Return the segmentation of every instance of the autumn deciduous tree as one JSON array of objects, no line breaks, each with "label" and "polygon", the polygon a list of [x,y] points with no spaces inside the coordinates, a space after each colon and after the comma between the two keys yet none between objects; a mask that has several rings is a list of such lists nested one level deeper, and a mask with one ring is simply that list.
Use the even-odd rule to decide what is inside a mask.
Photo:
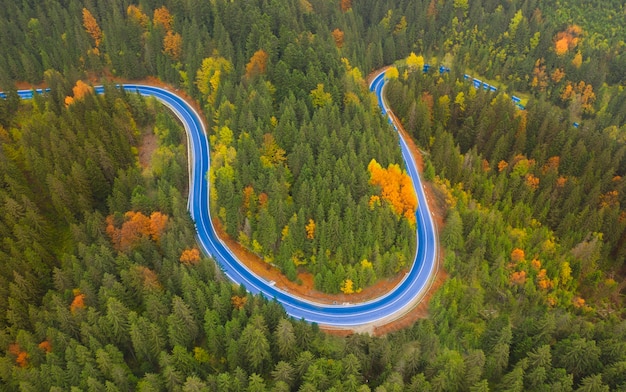
[{"label": "autumn deciduous tree", "polygon": [[162,26],[167,31],[171,31],[172,27],[173,18],[169,10],[164,6],[161,7],[154,10],[153,21],[154,26]]},{"label": "autumn deciduous tree", "polygon": [[533,70],[533,77],[531,82],[531,86],[536,88],[540,91],[544,91],[548,85],[548,76],[546,72],[546,67],[544,63],[544,58],[539,59],[535,62],[535,66]]},{"label": "autumn deciduous tree", "polygon": [[525,284],[526,280],[526,272],[524,271],[516,271],[511,274],[510,279],[510,283],[513,285],[523,286]]},{"label": "autumn deciduous tree", "polygon": [[526,175],[525,181],[527,186],[533,190],[534,190],[538,189],[540,181],[540,179],[535,176],[531,173],[530,173]]},{"label": "autumn deciduous tree", "polygon": [[244,188],[243,193],[243,197],[242,206],[244,210],[244,211],[248,211],[250,208],[252,198],[253,200],[254,194],[254,188],[250,185],[249,185]]},{"label": "autumn deciduous tree", "polygon": [[195,265],[199,263],[200,259],[200,253],[198,249],[197,248],[194,248],[190,249],[185,249],[182,253],[180,257],[180,262],[187,265]]},{"label": "autumn deciduous tree", "polygon": [[266,73],[267,63],[269,57],[267,53],[262,49],[255,52],[246,66],[246,77],[249,78]]},{"label": "autumn deciduous tree", "polygon": [[307,238],[310,239],[314,239],[315,235],[316,224],[314,220],[313,219],[309,219],[309,221],[305,228],[307,234]]},{"label": "autumn deciduous tree", "polygon": [[212,56],[204,59],[201,66],[196,75],[196,84],[200,92],[209,99],[209,103],[213,101],[215,97],[222,77],[223,77],[230,73],[232,68],[232,64],[228,60],[221,56],[215,51]]},{"label": "autumn deciduous tree", "polygon": [[85,307],[84,301],[85,297],[85,294],[81,293],[79,289],[75,289],[74,292],[74,298],[71,304],[70,305],[70,312],[75,313],[77,309],[81,309]]},{"label": "autumn deciduous tree", "polygon": [[338,28],[336,28],[331,33],[335,42],[335,44],[337,48],[341,48],[343,46],[344,40],[344,32]]},{"label": "autumn deciduous tree", "polygon": [[346,279],[342,284],[340,290],[345,294],[350,294],[354,293],[354,284],[352,280],[350,279]]},{"label": "autumn deciduous tree", "polygon": [[13,343],[9,345],[8,352],[14,355],[15,355],[16,359],[15,360],[17,365],[23,368],[27,366],[28,366],[28,361],[29,355],[26,351],[22,350],[19,344],[17,343]]},{"label": "autumn deciduous tree", "polygon": [[149,17],[145,14],[142,12],[140,8],[132,4],[127,7],[127,14],[131,20],[133,20],[144,28],[148,26],[149,21]]},{"label": "autumn deciduous tree", "polygon": [[81,100],[87,95],[93,93],[93,88],[87,84],[80,80],[78,80],[72,90],[73,92],[73,97],[69,96],[66,96],[65,101],[66,106],[73,104],[77,100]]},{"label": "autumn deciduous tree", "polygon": [[52,350],[52,346],[50,342],[51,341],[45,340],[38,344],[38,347],[42,350],[47,353],[50,353]]},{"label": "autumn deciduous tree", "polygon": [[385,77],[390,80],[397,79],[399,76],[399,72],[397,68],[393,66],[390,66],[385,73]]},{"label": "autumn deciduous tree", "polygon": [[149,220],[150,223],[149,228],[149,233],[151,237],[154,241],[158,243],[163,232],[166,226],[169,219],[167,215],[163,214],[157,211],[151,214]]},{"label": "autumn deciduous tree", "polygon": [[162,289],[162,286],[158,279],[156,272],[147,267],[139,265],[134,268],[134,271],[138,274],[141,279],[143,283],[143,288],[147,290],[158,290]]},{"label": "autumn deciduous tree", "polygon": [[232,296],[231,298],[231,302],[234,308],[240,310],[238,309],[242,309],[245,305],[247,301],[247,297],[243,296]]},{"label": "autumn deciduous tree", "polygon": [[406,218],[413,224],[415,223],[415,212],[417,208],[417,200],[411,179],[406,172],[402,172],[398,164],[390,164],[387,169],[383,169],[374,158],[369,162],[368,168],[371,177],[370,182],[381,187],[381,194],[382,198],[390,203],[396,213],[402,215]]},{"label": "autumn deciduous tree", "polygon": [[412,51],[408,57],[407,56],[406,62],[408,67],[412,70],[422,71],[425,62],[423,56],[419,55],[420,56],[417,55],[413,52]]},{"label": "autumn deciduous tree", "polygon": [[129,211],[124,216],[125,220],[119,229],[115,227],[113,216],[108,216],[106,220],[107,225],[106,230],[115,248],[119,251],[126,252],[136,245],[142,238],[149,238],[158,243],[161,235],[167,224],[168,220],[168,216],[159,212],[153,212],[149,218],[140,212]]},{"label": "autumn deciduous tree", "polygon": [[578,69],[582,64],[582,55],[580,51],[578,51],[572,60],[572,62],[571,62],[574,67]]},{"label": "autumn deciduous tree", "polygon": [[515,248],[511,253],[511,259],[514,263],[518,263],[524,260],[525,258],[525,251],[519,248]]},{"label": "autumn deciduous tree", "polygon": [[101,42],[102,38],[102,33],[98,24],[96,20],[89,10],[84,7],[82,11],[83,21],[83,25],[88,34],[91,36],[94,41],[94,45],[97,50]]},{"label": "autumn deciduous tree", "polygon": [[352,8],[351,7],[352,0],[340,0],[340,6],[342,11],[345,12]]},{"label": "autumn deciduous tree", "polygon": [[168,31],[163,39],[163,52],[167,55],[174,60],[178,60],[182,53],[182,36],[177,33],[173,33],[172,31]]},{"label": "autumn deciduous tree", "polygon": [[272,134],[266,133],[264,136],[260,159],[263,166],[266,167],[272,167],[285,161],[286,159],[285,154],[285,150],[279,147],[277,143]]},{"label": "autumn deciduous tree", "polygon": [[577,46],[581,36],[582,30],[579,26],[575,25],[571,25],[564,31],[558,33],[555,38],[555,51],[557,55],[561,56]]},{"label": "autumn deciduous tree", "polygon": [[572,84],[570,81],[563,89],[560,97],[562,101],[572,101],[579,105],[583,113],[588,114],[593,114],[594,110],[593,106],[596,100],[596,96],[593,90],[593,86],[591,84],[587,84],[583,81],[581,81],[577,84]]},{"label": "autumn deciduous tree", "polygon": [[331,103],[332,103],[332,95],[324,90],[324,85],[320,82],[315,89],[311,91],[311,95],[312,101],[314,107],[322,107]]}]

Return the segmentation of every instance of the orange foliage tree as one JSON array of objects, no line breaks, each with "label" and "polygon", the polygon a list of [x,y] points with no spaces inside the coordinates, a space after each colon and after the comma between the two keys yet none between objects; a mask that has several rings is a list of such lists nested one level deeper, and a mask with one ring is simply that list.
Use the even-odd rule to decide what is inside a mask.
[{"label": "orange foliage tree", "polygon": [[196,265],[199,263],[200,259],[200,253],[198,249],[197,248],[194,248],[190,249],[185,249],[182,253],[180,257],[180,262],[187,265]]},{"label": "orange foliage tree", "polygon": [[243,200],[242,205],[244,210],[247,211],[250,209],[251,203],[254,197],[254,188],[250,185],[249,185],[244,188],[243,193]]},{"label": "orange foliage tree", "polygon": [[15,360],[17,365],[23,368],[27,366],[28,364],[28,358],[29,356],[27,352],[21,349],[20,345],[17,343],[13,343],[9,345],[9,347],[8,352],[16,356],[16,360]]},{"label": "orange foliage tree", "polygon": [[546,73],[546,68],[544,63],[544,59],[539,59],[535,62],[535,66],[533,70],[533,78],[531,82],[531,86],[536,88],[540,91],[545,91],[548,84],[548,76]]},{"label": "orange foliage tree", "polygon": [[70,312],[75,313],[77,309],[81,309],[85,307],[84,300],[85,298],[85,294],[80,293],[79,289],[75,289],[74,292],[74,298],[70,306]]},{"label": "orange foliage tree", "polygon": [[243,296],[234,296],[232,297],[231,298],[231,302],[234,308],[238,309],[238,310],[242,309],[245,305],[247,301],[247,297]]},{"label": "orange foliage tree", "polygon": [[535,176],[531,173],[530,173],[526,175],[526,185],[533,190],[534,190],[538,189],[540,181],[540,179]]},{"label": "orange foliage tree", "polygon": [[149,218],[140,212],[129,211],[124,216],[125,220],[120,228],[115,227],[114,221],[114,217],[111,215],[106,218],[107,225],[106,230],[116,250],[126,252],[136,245],[142,238],[149,238],[158,243],[168,221],[168,216],[159,212],[153,212]]},{"label": "orange foliage tree", "polygon": [[554,70],[551,75],[551,78],[553,82],[558,83],[564,78],[565,74],[564,70],[560,68],[558,68]]},{"label": "orange foliage tree", "polygon": [[246,66],[246,77],[249,78],[261,74],[265,74],[267,65],[268,55],[263,49],[260,49],[255,52]]},{"label": "orange foliage tree", "polygon": [[163,39],[163,48],[164,46],[163,52],[167,55],[174,60],[178,60],[182,53],[182,36],[177,33],[173,33],[172,31],[168,31]]},{"label": "orange foliage tree", "polygon": [[542,173],[544,174],[552,171],[557,172],[560,164],[560,157],[558,156],[553,156],[548,159],[546,163],[542,168]]},{"label": "orange foliage tree", "polygon": [[515,248],[511,253],[511,258],[513,262],[517,263],[523,261],[525,258],[525,251],[519,248]]},{"label": "orange foliage tree", "polygon": [[39,343],[38,347],[42,350],[47,353],[49,353],[52,351],[52,347],[51,343],[47,340],[45,340],[40,343]]},{"label": "orange foliage tree", "polygon": [[173,18],[171,14],[168,9],[164,6],[154,10],[153,21],[153,25],[157,26],[161,25],[166,31],[170,31],[172,28]]},{"label": "orange foliage tree", "polygon": [[574,48],[578,45],[582,31],[580,27],[576,25],[571,25],[564,31],[558,33],[555,38],[555,51],[557,55],[562,56],[570,50]]},{"label": "orange foliage tree", "polygon": [[341,9],[344,13],[345,12],[352,8],[351,7],[352,0],[341,0],[340,3]]},{"label": "orange foliage tree", "polygon": [[521,286],[525,284],[526,280],[526,272],[524,271],[520,271],[518,272],[513,272],[510,277],[510,282],[512,285],[516,285]]},{"label": "orange foliage tree", "polygon": [[77,100],[81,100],[87,95],[93,93],[93,88],[81,80],[78,80],[72,90],[73,92],[73,97],[69,96],[66,96],[65,101],[66,106],[73,104]]},{"label": "orange foliage tree", "polygon": [[263,192],[264,193],[259,194],[259,208],[263,208],[267,206],[268,199],[268,195],[267,194]]},{"label": "orange foliage tree", "polygon": [[88,34],[91,36],[94,41],[94,45],[97,50],[101,42],[102,37],[102,33],[98,24],[96,20],[89,10],[84,7],[82,11],[83,21],[83,25]]},{"label": "orange foliage tree", "polygon": [[411,179],[405,172],[401,171],[399,165],[395,164],[390,164],[387,169],[383,169],[374,158],[369,163],[368,168],[371,177],[370,182],[381,187],[381,194],[382,198],[390,203],[397,214],[404,215],[413,225],[415,222],[415,212],[417,208],[417,200]]},{"label": "orange foliage tree", "polygon": [[332,35],[335,42],[337,48],[341,48],[343,46],[344,40],[344,32],[342,31],[338,28],[337,28],[332,31]]},{"label": "orange foliage tree", "polygon": [[580,106],[583,112],[589,114],[593,114],[594,110],[593,106],[596,100],[596,96],[593,90],[593,86],[591,84],[587,84],[583,81],[581,81],[577,84],[572,84],[570,81],[564,88],[560,97],[562,101],[567,101],[571,100],[577,102]]}]

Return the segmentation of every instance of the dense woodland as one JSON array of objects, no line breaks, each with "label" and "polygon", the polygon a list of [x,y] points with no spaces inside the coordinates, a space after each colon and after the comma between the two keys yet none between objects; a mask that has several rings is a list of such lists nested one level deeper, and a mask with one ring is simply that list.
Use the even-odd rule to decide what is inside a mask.
[{"label": "dense woodland", "polygon": [[[622,210],[626,119],[625,5],[611,0],[519,1],[416,0],[168,1],[1,1],[0,27],[0,88],[8,94],[0,108],[0,390],[367,391],[480,391],[497,390],[604,391],[626,389],[626,327],[623,302],[626,213]],[[415,249],[411,196],[406,194],[397,140],[368,93],[364,78],[370,71],[402,59],[386,92],[392,107],[425,154],[425,173],[447,213],[441,238],[448,278],[429,303],[429,318],[380,339],[364,334],[336,338],[305,322],[288,318],[279,304],[231,285],[196,247],[193,226],[186,209],[187,165],[184,130],[158,103],[116,90],[108,80],[154,77],[183,89],[201,105],[209,126],[212,154],[213,216],[221,220],[228,234],[296,280],[298,270],[313,273],[318,290],[349,293],[408,267]],[[23,103],[14,92],[18,82],[45,84],[52,92]],[[462,76],[466,72],[499,86],[497,94],[475,89]],[[155,134],[158,145],[147,166],[139,162],[144,138]],[[449,65],[451,73],[421,72],[423,62]],[[105,81],[105,95],[94,96],[86,79]],[[510,95],[523,96],[526,111],[514,108]]]}]

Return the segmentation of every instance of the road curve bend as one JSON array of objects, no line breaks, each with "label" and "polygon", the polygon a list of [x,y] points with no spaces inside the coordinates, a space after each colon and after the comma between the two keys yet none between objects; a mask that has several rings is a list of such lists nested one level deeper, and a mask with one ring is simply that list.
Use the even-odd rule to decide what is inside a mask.
[{"label": "road curve bend", "polygon": [[[399,284],[383,296],[367,302],[336,305],[323,304],[300,298],[280,289],[252,272],[241,262],[219,238],[212,223],[209,206],[209,189],[207,175],[210,165],[210,150],[205,127],[198,113],[182,98],[169,90],[158,87],[138,84],[122,84],[126,91],[153,97],[172,110],[183,124],[188,136],[189,174],[190,188],[188,202],[188,209],[196,226],[198,243],[205,253],[215,259],[226,276],[237,284],[243,284],[249,292],[276,299],[292,317],[327,326],[341,328],[355,328],[373,326],[391,321],[406,313],[428,289],[436,267],[438,244],[434,225],[415,162],[404,139],[400,136],[400,145],[408,173],[412,179],[418,199],[418,208],[416,212],[416,226],[417,248],[414,262],[410,270]],[[370,90],[376,94],[383,114],[388,115],[388,109],[383,97],[385,82],[384,72],[379,72],[370,85]],[[47,90],[21,90],[17,92],[22,99],[31,99],[35,93],[45,93]],[[94,89],[99,94],[104,93],[104,88],[99,86]],[[390,120],[391,125],[397,130],[397,125]]]}]

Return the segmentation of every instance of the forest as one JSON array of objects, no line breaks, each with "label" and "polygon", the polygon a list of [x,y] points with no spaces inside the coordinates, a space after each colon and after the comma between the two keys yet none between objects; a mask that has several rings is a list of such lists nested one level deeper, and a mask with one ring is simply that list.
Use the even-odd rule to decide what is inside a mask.
[{"label": "forest", "polygon": [[[626,214],[624,204],[626,105],[626,8],[620,1],[456,0],[252,0],[248,1],[152,0],[68,0],[0,2],[0,88],[7,96],[0,105],[0,391],[166,391],[605,391],[626,389],[626,324],[624,314]],[[232,285],[196,246],[193,224],[186,209],[187,161],[184,129],[159,103],[114,88],[118,80],[158,80],[184,92],[200,106],[208,124],[212,155],[212,212],[229,236],[297,282],[299,271],[313,274],[316,289],[328,293],[357,291],[407,268],[415,251],[414,199],[401,189],[407,184],[396,136],[382,116],[364,81],[371,71],[394,64],[386,94],[391,107],[424,154],[424,175],[447,212],[440,238],[447,278],[428,303],[428,317],[384,337],[355,333],[343,338],[325,333],[319,326],[290,318],[276,302]],[[49,86],[50,93],[21,102],[14,90],[28,86]],[[496,92],[475,89],[463,76],[470,74],[499,87]],[[91,84],[105,84],[105,95],[94,95]],[[522,97],[525,111],[511,104],[511,96]],[[452,70],[439,75],[440,63]],[[434,65],[426,74],[418,65]],[[155,145],[147,155],[147,139]]]}]

